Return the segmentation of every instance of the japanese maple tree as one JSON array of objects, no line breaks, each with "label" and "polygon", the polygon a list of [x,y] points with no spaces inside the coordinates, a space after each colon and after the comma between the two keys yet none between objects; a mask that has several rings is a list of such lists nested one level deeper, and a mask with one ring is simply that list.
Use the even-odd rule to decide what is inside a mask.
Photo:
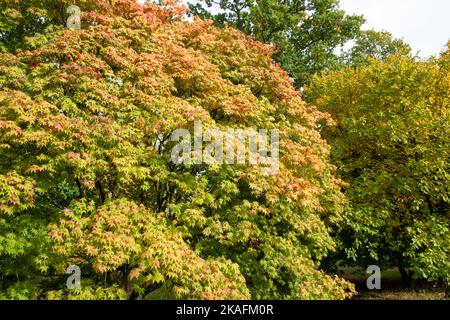
[{"label": "japanese maple tree", "polygon": [[[3,296],[7,298],[66,298],[70,299],[171,298],[224,299],[268,298],[285,299],[346,298],[353,294],[352,284],[319,270],[320,261],[336,246],[329,235],[330,227],[340,221],[343,201],[339,180],[333,176],[334,168],[328,160],[330,148],[318,132],[319,123],[331,123],[329,116],[304,103],[285,72],[272,61],[272,49],[232,28],[216,29],[209,20],[184,21],[185,7],[171,1],[161,6],[147,3],[143,5],[131,0],[27,1],[5,0],[0,5],[0,160],[0,268]],[[239,165],[175,164],[171,159],[171,133],[178,128],[193,130],[193,121],[201,121],[205,127],[278,129],[280,133],[280,171],[265,177],[258,166]],[[66,8],[73,3],[81,8],[81,30],[66,29]],[[66,289],[66,267],[74,264],[81,268],[81,289]]]}]

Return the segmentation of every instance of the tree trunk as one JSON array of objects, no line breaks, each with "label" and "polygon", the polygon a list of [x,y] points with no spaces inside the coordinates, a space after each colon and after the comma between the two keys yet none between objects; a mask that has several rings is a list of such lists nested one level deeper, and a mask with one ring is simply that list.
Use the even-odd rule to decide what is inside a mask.
[{"label": "tree trunk", "polygon": [[412,273],[407,271],[404,266],[400,265],[399,268],[399,269],[402,279],[403,286],[407,288],[410,288],[412,284]]},{"label": "tree trunk", "polygon": [[444,279],[443,283],[444,287],[445,294],[445,298],[448,299],[450,298],[450,279]]}]

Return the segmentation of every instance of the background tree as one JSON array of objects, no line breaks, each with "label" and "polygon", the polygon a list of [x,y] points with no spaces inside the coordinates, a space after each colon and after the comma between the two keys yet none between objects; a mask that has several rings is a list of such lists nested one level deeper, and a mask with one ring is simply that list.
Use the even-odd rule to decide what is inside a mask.
[{"label": "background tree", "polygon": [[448,285],[450,277],[450,189],[449,143],[450,129],[450,52],[447,48],[440,58],[421,61],[406,55],[391,56],[385,60],[369,59],[367,66],[358,68],[350,67],[315,77],[313,83],[306,91],[309,99],[315,103],[321,111],[329,112],[338,123],[335,127],[324,126],[323,135],[333,146],[332,157],[339,169],[340,176],[349,184],[344,189],[351,205],[346,211],[343,225],[337,236],[340,247],[340,257],[344,263],[354,262],[364,266],[373,263],[389,266],[398,266],[406,285],[410,283],[411,277],[433,280],[444,280]]},{"label": "background tree", "polygon": [[322,70],[337,69],[342,63],[342,57],[340,51],[348,41],[356,39],[364,20],[362,16],[348,15],[340,9],[338,0],[290,0],[286,1],[272,0],[259,0],[255,1],[245,0],[206,0],[193,2],[189,5],[192,15],[212,19],[217,26],[231,25],[263,42],[270,43],[277,47],[276,59],[294,80],[296,87],[300,88],[309,82],[312,75]]},{"label": "background tree", "polygon": [[356,37],[354,45],[352,45],[349,51],[345,53],[347,64],[357,67],[370,64],[371,60],[370,58],[373,58],[385,61],[392,55],[411,55],[411,46],[400,39],[394,38],[391,33],[384,31],[379,32],[374,30],[364,30]]},{"label": "background tree", "polygon": [[[353,286],[342,279],[327,274],[316,267],[335,246],[328,230],[341,219],[343,197],[339,190],[341,182],[333,176],[334,168],[328,160],[330,148],[317,131],[318,123],[331,121],[328,116],[305,104],[291,84],[287,73],[273,63],[271,48],[231,28],[217,29],[207,21],[183,22],[185,9],[176,3],[165,3],[164,8],[151,4],[140,5],[130,0],[79,0],[82,13],[82,30],[66,30],[64,13],[69,1],[2,1],[0,44],[4,52],[0,56],[0,259],[2,298],[78,298],[101,299],[157,297],[215,299],[275,298],[330,299],[345,298],[353,295]],[[263,176],[259,166],[238,165],[174,164],[171,160],[171,132],[182,127],[192,132],[194,121],[202,121],[204,127],[280,129],[280,171],[277,175]],[[76,264],[82,268],[82,288],[74,291],[65,289],[65,267]]]}]

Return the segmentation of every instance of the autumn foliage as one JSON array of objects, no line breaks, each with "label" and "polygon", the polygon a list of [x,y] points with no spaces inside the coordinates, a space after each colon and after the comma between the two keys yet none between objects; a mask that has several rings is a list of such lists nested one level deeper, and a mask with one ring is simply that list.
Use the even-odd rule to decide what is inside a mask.
[{"label": "autumn foliage", "polygon": [[359,68],[347,68],[315,77],[307,92],[309,99],[325,112],[329,112],[337,122],[336,126],[323,128],[322,134],[333,146],[332,159],[339,167],[339,176],[349,183],[344,189],[351,205],[346,210],[341,227],[335,230],[340,247],[337,259],[347,264],[367,265],[376,263],[386,269],[393,266],[398,267],[405,285],[410,285],[413,279],[439,281],[445,285],[448,294],[450,286],[450,142],[450,41],[438,59],[434,57],[425,61],[406,55],[392,55],[385,60],[369,59],[368,64]]},{"label": "autumn foliage", "polygon": [[[318,269],[319,262],[336,247],[329,234],[330,227],[340,221],[343,201],[339,180],[333,177],[334,168],[328,160],[330,148],[318,132],[318,124],[332,122],[328,116],[305,104],[284,71],[272,61],[272,49],[232,28],[217,29],[208,21],[185,22],[181,18],[186,9],[176,3],[166,3],[165,8],[150,4],[140,5],[130,0],[104,1],[76,1],[82,12],[82,30],[68,30],[65,26],[65,9],[72,1],[11,1],[2,1],[2,23],[8,25],[0,42],[0,178],[0,267],[5,295],[9,298],[43,298],[102,299],[164,297],[209,299],[286,298],[297,299],[346,298],[353,294],[352,284]],[[243,165],[174,164],[170,158],[170,134],[179,127],[192,130],[194,121],[221,128],[260,128],[280,130],[280,172],[272,176],[261,176],[260,168]],[[81,290],[66,290],[65,269],[70,265],[79,265],[82,271]]]}]

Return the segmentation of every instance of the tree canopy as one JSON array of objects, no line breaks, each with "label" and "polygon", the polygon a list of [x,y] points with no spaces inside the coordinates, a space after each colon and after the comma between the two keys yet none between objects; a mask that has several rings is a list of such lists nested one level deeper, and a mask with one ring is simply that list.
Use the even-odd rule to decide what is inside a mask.
[{"label": "tree canopy", "polygon": [[[264,42],[273,44],[277,49],[275,58],[295,81],[295,85],[299,88],[308,83],[312,75],[322,70],[335,69],[342,64],[342,57],[340,51],[348,41],[356,39],[364,20],[362,16],[348,15],[340,9],[338,0],[291,0],[287,1],[271,0],[258,0],[254,1],[244,0],[204,0],[192,2],[189,6],[193,15],[212,19],[218,27],[228,24]],[[214,5],[221,9],[215,10],[210,9]]]},{"label": "tree canopy", "polygon": [[[94,299],[161,297],[216,299],[272,298],[333,299],[350,297],[354,292],[352,284],[319,270],[320,261],[336,247],[329,230],[342,220],[343,196],[340,190],[341,182],[333,176],[335,169],[329,160],[330,146],[322,139],[318,127],[332,122],[329,116],[304,103],[286,73],[272,60],[273,48],[248,37],[233,28],[217,29],[209,20],[182,21],[186,9],[174,2],[166,2],[163,7],[148,3],[142,6],[131,0],[77,0],[82,13],[80,30],[66,29],[66,8],[73,3],[63,0],[5,0],[0,5],[0,163],[0,271],[2,278],[1,296],[5,298]],[[260,167],[244,165],[176,164],[170,160],[171,133],[180,127],[193,131],[194,121],[201,121],[205,127],[278,129],[280,133],[280,170],[276,175],[262,176]],[[70,264],[81,267],[81,289],[67,290],[65,270]]]},{"label": "tree canopy", "polygon": [[333,146],[332,157],[340,175],[348,184],[344,189],[351,205],[345,210],[344,222],[338,230],[336,239],[341,244],[337,260],[364,265],[375,263],[386,266],[398,266],[407,285],[412,277],[433,280],[443,280],[450,285],[450,163],[449,159],[450,147],[449,141],[450,133],[450,51],[447,47],[440,57],[422,61],[404,54],[393,55],[385,59],[370,59],[360,68],[350,67],[315,77],[311,85],[306,91],[309,99],[322,111],[329,112],[338,124],[334,127],[325,126],[322,134]]},{"label": "tree canopy", "polygon": [[394,38],[391,33],[385,31],[363,30],[358,35],[355,40],[355,42],[348,51],[344,53],[344,59],[347,65],[350,65],[356,67],[364,66],[370,63],[372,58],[385,61],[392,55],[404,55],[409,56],[412,54],[410,46],[402,40]]}]

